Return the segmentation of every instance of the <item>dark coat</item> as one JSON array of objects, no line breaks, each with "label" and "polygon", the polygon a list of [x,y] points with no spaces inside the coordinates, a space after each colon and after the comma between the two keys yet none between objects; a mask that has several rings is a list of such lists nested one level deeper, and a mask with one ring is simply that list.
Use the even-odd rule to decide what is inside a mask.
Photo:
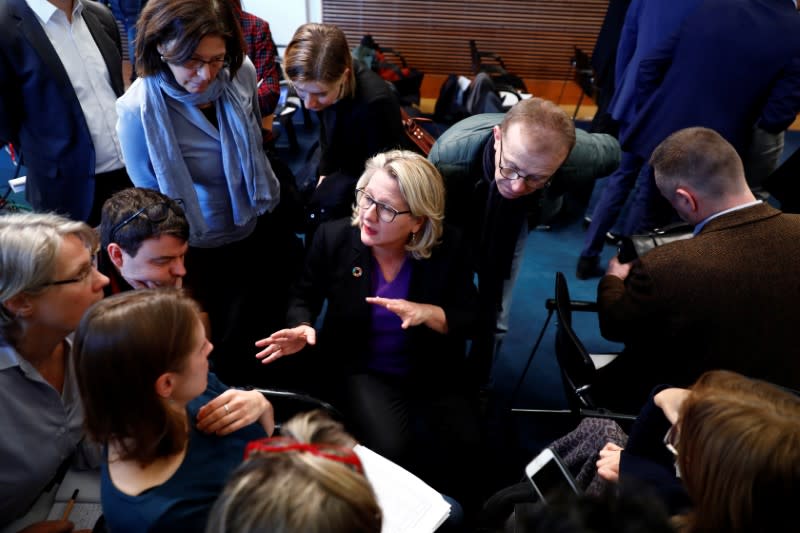
[{"label": "dark coat", "polygon": [[[348,218],[321,225],[314,238],[301,279],[295,284],[286,321],[291,328],[302,323],[314,324],[326,299],[328,304],[322,327],[317,340],[323,365],[330,363],[332,372],[357,372],[366,369],[371,323],[371,306],[364,299],[372,293],[373,258],[369,248],[361,242],[359,229],[351,226]],[[411,378],[441,386],[455,383],[465,355],[466,339],[474,333],[477,317],[477,291],[475,287],[467,247],[457,230],[446,228],[441,244],[434,248],[431,258],[420,260],[409,258],[413,262],[408,301],[438,305],[444,309],[449,329],[448,334],[440,334],[422,325],[408,328],[409,350],[411,357]]]},{"label": "dark coat", "polygon": [[657,247],[634,264],[625,282],[614,276],[604,276],[598,287],[599,320],[603,337],[626,343],[625,351],[608,369],[620,363],[628,372],[618,380],[639,391],[641,402],[654,385],[665,382],[684,387],[690,385],[706,370],[726,369],[795,389],[800,388],[800,351],[797,347],[797,303],[800,299],[800,216],[785,214],[764,203],[714,218],[693,238]]},{"label": "dark coat", "polygon": [[[95,151],[83,112],[65,69],[36,16],[24,0],[0,0],[0,118],[0,145],[11,142],[22,151],[27,169],[26,197],[37,210],[59,210],[78,220],[87,220],[94,198]],[[114,92],[119,96],[123,93],[121,44],[118,27],[109,9],[96,2],[86,0],[82,16],[104,59]]]},{"label": "dark coat", "polygon": [[391,149],[405,146],[405,134],[401,124],[400,107],[387,82],[358,62],[354,61],[356,88],[354,97],[345,97],[319,113],[321,154],[319,174],[326,176],[336,173],[342,173],[356,179],[363,173],[366,160],[378,153]]},{"label": "dark coat", "polygon": [[623,149],[647,159],[655,147],[671,133],[687,127],[702,126],[714,129],[730,142],[742,155],[749,146],[754,125],[772,134],[782,131],[791,124],[800,109],[800,16],[791,0],[704,0],[686,19],[676,35],[640,62],[634,103],[637,111],[630,127],[620,139]]}]

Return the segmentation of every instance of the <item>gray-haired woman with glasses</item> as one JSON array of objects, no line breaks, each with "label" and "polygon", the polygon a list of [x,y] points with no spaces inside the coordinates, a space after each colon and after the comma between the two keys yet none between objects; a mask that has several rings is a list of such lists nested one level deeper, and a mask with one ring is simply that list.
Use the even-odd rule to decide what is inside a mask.
[{"label": "gray-haired woman with glasses", "polygon": [[[476,423],[463,387],[462,370],[466,342],[477,322],[477,297],[467,247],[457,232],[443,225],[445,193],[442,176],[423,156],[407,151],[390,151],[371,158],[357,184],[352,218],[323,224],[315,235],[304,270],[290,300],[289,329],[279,330],[256,344],[264,349],[256,356],[268,364],[318,343],[319,354],[307,374],[324,376],[330,394],[351,420],[357,438],[383,455],[442,483],[437,489],[458,498],[475,483],[464,478],[463,464],[471,463],[464,454],[473,452],[479,444]],[[414,445],[416,418],[426,418],[438,444],[449,448],[440,458],[436,446],[423,449]],[[313,326],[326,299],[328,305],[319,339]],[[436,467],[422,473],[417,467],[422,457]]]},{"label": "gray-haired woman with glasses", "polygon": [[[277,324],[286,312],[288,278],[297,270],[288,251],[301,246],[295,235],[272,215],[280,198],[280,186],[263,149],[255,67],[245,55],[241,29],[230,2],[219,0],[149,0],[137,23],[136,66],[139,77],[117,102],[119,139],[131,178],[135,186],[156,189],[172,198],[182,198],[190,229],[186,284],[210,315],[213,341],[217,346],[216,371],[231,384],[246,384],[259,368],[244,354],[258,336],[255,325]],[[281,250],[283,259],[265,264],[254,260],[265,250]]]},{"label": "gray-haired woman with glasses", "polygon": [[18,531],[31,522],[44,519],[49,508],[44,510],[44,516],[36,516],[34,512],[20,518],[44,492],[65,462],[88,460],[95,466],[100,465],[97,450],[83,446],[83,415],[73,366],[71,334],[88,308],[103,297],[103,288],[110,280],[96,270],[94,260],[98,245],[96,233],[84,222],[75,222],[56,214],[28,214],[0,215],[0,406],[0,459],[0,530],[19,518],[11,531]]}]

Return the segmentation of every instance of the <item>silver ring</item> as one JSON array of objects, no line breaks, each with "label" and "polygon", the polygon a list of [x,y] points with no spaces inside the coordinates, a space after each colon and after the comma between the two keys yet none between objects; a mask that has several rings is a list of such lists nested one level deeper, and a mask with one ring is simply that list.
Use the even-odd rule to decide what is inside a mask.
[{"label": "silver ring", "polygon": [[226,412],[226,414],[230,414],[230,412],[227,402],[225,405],[224,403],[224,408]]}]

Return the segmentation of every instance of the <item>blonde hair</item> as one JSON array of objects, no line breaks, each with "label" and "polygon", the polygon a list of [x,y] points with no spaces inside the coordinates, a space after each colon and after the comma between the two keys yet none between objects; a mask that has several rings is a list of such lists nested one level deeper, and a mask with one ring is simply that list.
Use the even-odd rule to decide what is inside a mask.
[{"label": "blonde hair", "polygon": [[353,61],[347,40],[341,29],[334,25],[328,24],[308,23],[299,27],[285,50],[283,64],[285,77],[292,82],[314,82],[330,85],[340,80],[346,74],[340,96],[352,97],[355,93],[355,76],[353,66]]},{"label": "blonde hair", "polygon": [[[391,150],[384,153],[378,154],[368,160],[365,165],[365,170],[357,182],[357,188],[365,188],[375,173],[381,169],[398,182],[401,195],[408,204],[412,216],[425,218],[422,227],[406,245],[405,249],[416,259],[430,258],[433,249],[440,241],[443,231],[445,203],[445,188],[442,176],[433,164],[417,153],[405,150]],[[360,227],[357,205],[353,205],[352,226]]]},{"label": "blonde hair", "polygon": [[[265,531],[285,533],[380,533],[382,523],[382,515],[373,491],[366,477],[346,464],[330,457],[353,455],[353,439],[345,433],[341,425],[319,410],[298,415],[282,426],[282,433],[294,442],[313,446],[277,451],[254,451],[232,476],[212,509],[206,529],[207,533],[243,533],[255,531]],[[311,453],[313,449],[323,453]]]},{"label": "blonde hair", "polygon": [[682,406],[678,424],[678,463],[687,492],[694,505],[693,510],[679,520],[683,532],[698,533],[702,531],[737,532],[779,531],[794,519],[794,509],[786,503],[797,500],[800,495],[800,398],[765,382],[747,378],[729,371],[713,371],[702,376]]},{"label": "blonde hair", "polygon": [[54,213],[19,213],[0,216],[0,338],[9,336],[16,325],[16,318],[1,303],[22,292],[35,293],[42,291],[45,284],[53,280],[55,274],[58,252],[65,237],[73,234],[94,254],[98,248],[98,237],[95,231],[85,223],[72,220]]}]

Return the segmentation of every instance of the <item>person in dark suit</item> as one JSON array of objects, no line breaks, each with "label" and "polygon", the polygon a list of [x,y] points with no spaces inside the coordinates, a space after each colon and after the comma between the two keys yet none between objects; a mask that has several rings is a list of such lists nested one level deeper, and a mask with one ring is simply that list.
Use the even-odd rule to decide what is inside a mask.
[{"label": "person in dark suit", "polygon": [[643,404],[650,389],[661,382],[685,387],[709,369],[726,369],[795,389],[800,388],[800,367],[796,339],[796,319],[792,311],[800,298],[800,216],[785,214],[756,199],[746,184],[742,162],[732,145],[715,132],[705,128],[688,128],[671,135],[654,151],[651,161],[659,190],[684,220],[694,225],[695,237],[658,247],[632,263],[622,264],[614,257],[598,287],[599,320],[603,337],[625,343],[625,351],[600,373],[607,372],[600,386],[606,397],[618,397],[608,404],[615,407],[624,399],[629,407]]},{"label": "person in dark suit", "polygon": [[[310,248],[306,266],[294,290],[288,314],[289,329],[279,330],[256,344],[265,348],[258,355],[266,364],[318,343],[314,324],[326,299],[328,304],[319,340],[320,353],[313,372],[325,376],[334,398],[352,422],[356,437],[370,448],[420,474],[422,459],[431,465],[429,482],[457,498],[477,485],[466,477],[463,467],[479,444],[477,420],[466,397],[462,368],[467,339],[476,326],[478,304],[468,246],[457,231],[443,225],[445,189],[440,173],[422,156],[409,151],[390,151],[371,158],[357,184],[353,218],[321,224]],[[420,420],[425,420],[435,443],[421,448],[417,439]]]},{"label": "person in dark suit", "polygon": [[36,210],[61,212],[75,219],[97,225],[102,203],[115,192],[132,185],[126,173],[115,129],[116,118],[115,101],[123,92],[120,37],[114,18],[108,8],[90,0],[0,0],[0,105],[0,146],[11,142],[21,151],[27,171],[26,198]]},{"label": "person in dark suit", "polygon": [[[647,160],[655,147],[670,134],[685,127],[702,126],[715,130],[731,143],[742,157],[747,154],[754,136],[760,139],[765,133],[773,137],[773,144],[781,142],[779,135],[791,124],[800,110],[800,15],[793,0],[704,0],[685,20],[679,32],[640,63],[634,106],[637,112],[625,134],[619,139],[623,149]],[[627,236],[668,222],[674,213],[659,195],[651,171],[640,174],[637,193],[623,231]],[[775,154],[774,147],[764,146],[761,152]]]},{"label": "person in dark suit", "polygon": [[[657,0],[634,0],[627,12],[616,55],[616,92],[609,105],[609,113],[619,126],[620,137],[623,138],[636,115],[634,101],[640,63],[679,29],[683,20],[698,4],[700,0],[679,0],[668,2]],[[647,159],[624,150],[619,166],[607,179],[598,201],[591,214],[591,221],[585,237],[575,276],[582,279],[602,276],[603,270],[598,266],[607,233],[614,226]]]}]

